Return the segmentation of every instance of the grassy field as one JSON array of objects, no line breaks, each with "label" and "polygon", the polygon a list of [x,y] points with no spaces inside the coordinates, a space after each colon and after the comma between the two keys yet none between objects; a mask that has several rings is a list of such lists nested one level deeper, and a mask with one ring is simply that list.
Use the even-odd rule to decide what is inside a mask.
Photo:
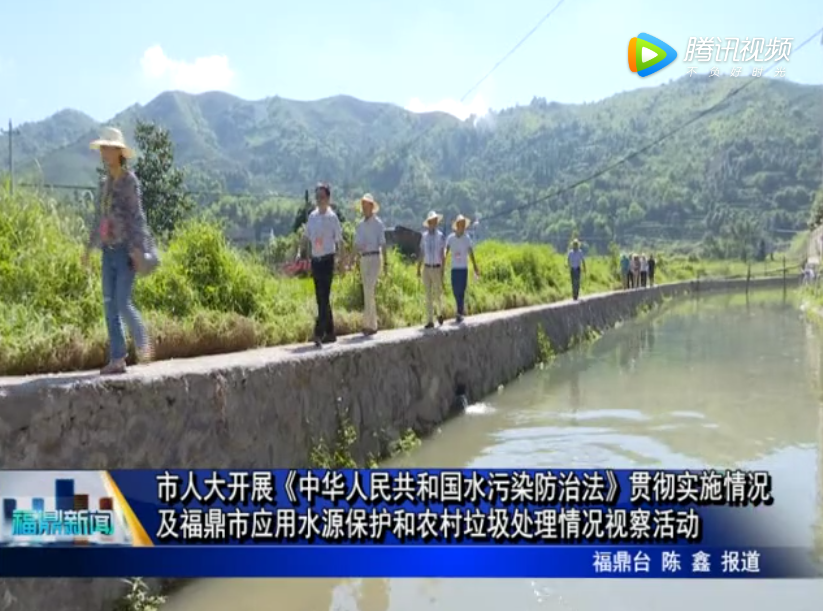
[{"label": "grassy field", "polygon": [[[139,280],[134,296],[155,338],[158,359],[179,358],[306,341],[312,329],[315,306],[311,280],[280,277],[263,259],[229,248],[219,227],[196,221],[182,228],[164,250],[161,266],[153,276]],[[106,362],[107,341],[103,322],[99,256],[95,256],[90,271],[80,264],[85,231],[80,220],[68,216],[54,202],[27,192],[14,194],[0,192],[0,367],[0,375],[17,375],[98,368]],[[488,243],[478,245],[477,256],[482,278],[471,282],[468,297],[469,314],[568,299],[570,287],[563,257],[544,245]],[[382,278],[378,287],[378,306],[381,328],[393,328],[424,323],[424,295],[414,267],[391,252],[389,277]],[[659,255],[658,283],[708,276],[746,275],[744,263],[691,261]],[[336,321],[341,336],[361,328],[362,294],[356,271],[335,280],[333,294]],[[619,287],[614,256],[591,257],[582,287],[585,293],[604,291]],[[447,285],[445,302],[451,315],[455,308]]]}]

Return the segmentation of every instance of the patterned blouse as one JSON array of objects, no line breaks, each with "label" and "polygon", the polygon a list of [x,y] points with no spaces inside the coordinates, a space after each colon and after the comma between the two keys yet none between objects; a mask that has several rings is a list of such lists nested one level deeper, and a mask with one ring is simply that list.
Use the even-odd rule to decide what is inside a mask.
[{"label": "patterned blouse", "polygon": [[95,207],[95,215],[89,239],[89,247],[115,246],[126,245],[129,251],[138,250],[145,253],[151,250],[146,218],[142,205],[140,183],[133,171],[125,170],[117,180],[109,176],[101,185]]}]

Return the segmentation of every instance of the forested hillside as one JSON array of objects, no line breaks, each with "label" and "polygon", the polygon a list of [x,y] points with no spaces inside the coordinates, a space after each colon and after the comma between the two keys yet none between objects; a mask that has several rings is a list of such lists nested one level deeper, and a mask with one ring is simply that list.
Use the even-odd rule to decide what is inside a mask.
[{"label": "forested hillside", "polygon": [[[480,218],[483,235],[563,243],[574,230],[596,247],[615,240],[621,243],[701,242],[716,255],[736,256],[739,248],[786,238],[805,226],[814,194],[821,184],[821,127],[823,123],[823,89],[775,79],[756,81],[718,110],[630,161],[573,190],[539,204],[528,205],[611,164],[684,123],[744,83],[742,78],[684,77],[666,85],[623,93],[594,104],[563,105],[536,98],[529,104],[465,122],[441,113],[417,115],[392,105],[367,102],[342,96],[306,103],[275,97],[251,103],[223,93],[192,95],[167,91],[145,106],[133,106],[107,122],[130,130],[136,119],[153,121],[171,130],[178,162],[188,170],[188,187],[210,213],[229,220],[235,229],[287,231],[301,193],[319,180],[331,181],[338,199],[353,198],[362,191],[374,192],[383,203],[383,215],[389,222],[417,226],[427,210],[435,208],[453,217],[458,211]],[[21,126],[15,151],[17,169],[27,180],[76,185],[93,185],[96,159],[87,146],[98,126],[82,113],[64,111],[44,121]],[[3,150],[0,165],[8,163]]]}]

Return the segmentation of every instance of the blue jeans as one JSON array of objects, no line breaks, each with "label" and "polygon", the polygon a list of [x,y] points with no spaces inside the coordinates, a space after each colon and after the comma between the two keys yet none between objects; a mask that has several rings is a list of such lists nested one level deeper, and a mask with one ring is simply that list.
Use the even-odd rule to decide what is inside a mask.
[{"label": "blue jeans", "polygon": [[458,316],[465,316],[465,297],[468,281],[468,269],[453,269],[451,271],[451,281],[453,292],[455,298]]},{"label": "blue jeans", "polygon": [[131,263],[129,252],[126,246],[116,246],[114,247],[103,247],[102,256],[102,285],[105,317],[110,343],[110,357],[112,361],[126,358],[128,351],[121,318],[125,320],[137,348],[142,349],[147,348],[147,334],[141,318],[132,301],[132,293],[136,274]]}]

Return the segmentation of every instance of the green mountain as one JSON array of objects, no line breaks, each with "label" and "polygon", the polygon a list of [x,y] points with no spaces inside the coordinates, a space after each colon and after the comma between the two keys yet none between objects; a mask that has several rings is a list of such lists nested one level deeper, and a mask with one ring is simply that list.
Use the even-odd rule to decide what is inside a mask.
[{"label": "green mountain", "polygon": [[[744,78],[691,76],[654,88],[637,89],[593,104],[563,105],[536,98],[528,105],[505,109],[478,120],[461,121],[443,113],[414,114],[394,105],[365,102],[344,95],[306,103],[276,97],[249,102],[224,93],[193,95],[168,91],[144,106],[133,105],[106,123],[122,127],[128,136],[137,118],[155,122],[171,130],[179,163],[188,169],[189,186],[205,205],[215,205],[216,192],[262,199],[278,196],[298,197],[318,180],[330,181],[339,200],[370,190],[384,203],[382,215],[390,222],[416,225],[432,207],[452,216],[460,212],[489,220],[481,225],[488,235],[563,243],[574,230],[593,243],[639,241],[710,240],[733,236],[739,241],[776,240],[804,227],[814,193],[821,186],[823,105],[823,87],[800,85],[779,79],[763,79],[751,84],[718,109],[614,169],[543,203],[528,204],[595,173],[686,123],[746,82]],[[21,126],[14,150],[17,167],[30,175],[36,158],[45,183],[92,185],[97,158],[87,148],[98,126],[88,117],[74,111],[63,111],[46,120]]]}]

